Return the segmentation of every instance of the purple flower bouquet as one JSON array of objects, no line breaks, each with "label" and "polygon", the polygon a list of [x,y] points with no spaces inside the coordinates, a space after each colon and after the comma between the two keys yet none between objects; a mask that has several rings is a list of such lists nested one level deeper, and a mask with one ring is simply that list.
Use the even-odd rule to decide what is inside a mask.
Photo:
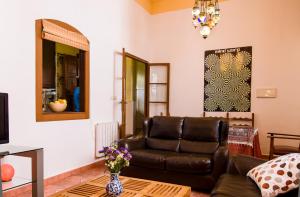
[{"label": "purple flower bouquet", "polygon": [[98,152],[103,153],[104,153],[105,159],[105,164],[110,172],[111,173],[120,173],[121,169],[129,166],[129,162],[132,157],[127,148],[121,147],[119,149],[117,145],[113,145],[111,146],[102,148],[104,149]]}]

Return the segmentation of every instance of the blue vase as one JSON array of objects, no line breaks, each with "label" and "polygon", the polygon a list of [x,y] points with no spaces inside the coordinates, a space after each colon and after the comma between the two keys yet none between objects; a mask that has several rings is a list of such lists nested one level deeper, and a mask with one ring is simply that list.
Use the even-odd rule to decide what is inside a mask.
[{"label": "blue vase", "polygon": [[73,95],[74,109],[75,112],[80,112],[80,87],[75,87],[73,91]]},{"label": "blue vase", "polygon": [[106,188],[106,192],[109,196],[114,197],[118,197],[123,191],[123,187],[119,179],[119,173],[111,173],[110,176],[110,181],[107,185]]}]

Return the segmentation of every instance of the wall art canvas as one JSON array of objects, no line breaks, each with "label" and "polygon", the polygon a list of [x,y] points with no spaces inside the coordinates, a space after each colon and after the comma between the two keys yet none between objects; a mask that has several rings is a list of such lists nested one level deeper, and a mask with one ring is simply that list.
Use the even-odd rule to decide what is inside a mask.
[{"label": "wall art canvas", "polygon": [[251,83],[252,61],[252,47],[242,47],[238,48],[233,48],[205,51],[204,82],[204,111],[211,111],[234,112],[250,112],[251,108]]}]

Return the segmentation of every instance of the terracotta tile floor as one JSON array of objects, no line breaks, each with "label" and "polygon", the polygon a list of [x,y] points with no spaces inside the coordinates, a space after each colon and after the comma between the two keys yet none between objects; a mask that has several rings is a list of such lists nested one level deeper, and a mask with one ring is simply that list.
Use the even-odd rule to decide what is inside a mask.
[{"label": "terracotta tile floor", "polygon": [[[59,181],[54,184],[48,185],[45,188],[45,195],[46,197],[63,190],[68,188],[98,177],[105,173],[105,169],[102,167],[98,167],[85,171],[85,172],[68,177],[63,180]],[[197,192],[192,192],[192,193],[191,197],[210,197],[208,196],[210,195]],[[27,192],[22,194],[15,195],[12,197],[31,197],[31,190]],[[4,192],[4,197],[8,197],[5,193]],[[10,197],[12,196],[10,195],[8,196]]]}]

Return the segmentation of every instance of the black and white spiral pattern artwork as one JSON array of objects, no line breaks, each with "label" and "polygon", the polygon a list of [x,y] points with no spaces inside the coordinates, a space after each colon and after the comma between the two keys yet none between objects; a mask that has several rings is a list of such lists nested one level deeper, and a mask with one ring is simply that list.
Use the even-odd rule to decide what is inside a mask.
[{"label": "black and white spiral pattern artwork", "polygon": [[232,111],[241,112],[249,112],[251,109],[251,83],[252,61],[252,47],[242,47],[238,48],[233,48],[205,51],[204,82],[204,111],[221,111],[228,112]]}]

